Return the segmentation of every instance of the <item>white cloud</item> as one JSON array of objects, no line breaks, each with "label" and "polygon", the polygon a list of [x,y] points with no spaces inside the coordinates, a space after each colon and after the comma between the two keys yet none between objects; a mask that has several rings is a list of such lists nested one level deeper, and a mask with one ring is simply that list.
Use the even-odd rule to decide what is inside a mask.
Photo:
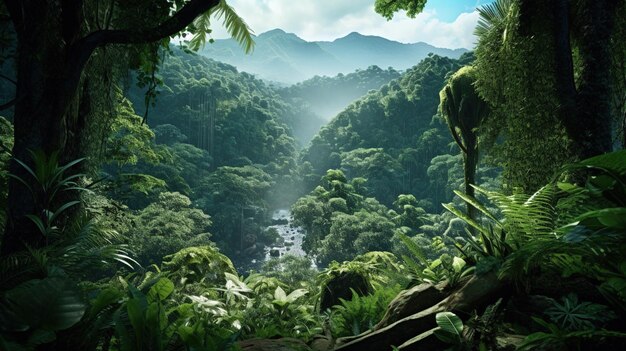
[{"label": "white cloud", "polygon": [[[392,20],[388,21],[374,11],[373,0],[303,0],[299,1],[287,0],[229,0],[228,2],[257,34],[276,28],[280,28],[288,32],[292,32],[308,41],[333,40],[353,32],[357,32],[367,35],[376,35],[402,42],[415,42],[422,41],[439,47],[456,48],[460,47],[473,48],[475,40],[473,32],[478,19],[477,12],[461,13],[454,22],[448,23],[438,19],[435,11],[421,13],[414,19],[409,18],[403,13],[396,14]],[[224,29],[215,22],[213,38],[228,38]]]}]

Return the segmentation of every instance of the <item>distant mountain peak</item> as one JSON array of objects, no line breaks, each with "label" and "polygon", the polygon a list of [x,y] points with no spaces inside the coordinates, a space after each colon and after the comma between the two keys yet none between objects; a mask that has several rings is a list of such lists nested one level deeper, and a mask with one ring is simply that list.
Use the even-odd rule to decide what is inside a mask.
[{"label": "distant mountain peak", "polygon": [[334,42],[343,40],[348,39],[357,40],[367,38],[371,36],[364,35],[358,32],[352,32],[343,37],[335,39]]},{"label": "distant mountain peak", "polygon": [[202,51],[203,55],[234,65],[239,70],[257,74],[264,79],[292,84],[316,76],[333,76],[340,72],[345,74],[374,65],[381,67],[393,67],[398,70],[408,69],[416,64],[430,53],[457,58],[466,50],[453,50],[434,47],[425,43],[405,44],[374,35],[365,35],[358,32],[352,32],[333,41],[306,41],[295,34],[276,28],[260,34],[256,38],[256,47],[253,55],[245,55],[240,49],[238,44],[231,39],[218,41],[215,45],[208,46]]},{"label": "distant mountain peak", "polygon": [[362,37],[366,36],[358,32],[354,31],[355,32],[352,32],[345,36],[346,37]]},{"label": "distant mountain peak", "polygon": [[392,42],[397,43],[397,42],[379,36],[371,35],[367,35],[357,32],[351,32],[345,36],[340,38],[335,39],[332,43],[353,42],[364,42],[362,43],[371,42],[380,42],[378,43],[387,42]]},{"label": "distant mountain peak", "polygon": [[288,33],[281,29],[277,28],[270,30],[260,34],[259,37],[268,37],[277,36],[290,35],[294,35],[294,36],[296,35],[292,33]]}]

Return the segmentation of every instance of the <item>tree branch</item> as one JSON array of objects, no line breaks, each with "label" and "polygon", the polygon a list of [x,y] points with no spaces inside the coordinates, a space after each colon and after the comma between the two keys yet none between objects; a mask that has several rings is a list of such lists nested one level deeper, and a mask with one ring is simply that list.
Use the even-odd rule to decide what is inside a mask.
[{"label": "tree branch", "polygon": [[205,12],[218,5],[221,0],[191,0],[177,12],[169,18],[160,24],[152,28],[142,29],[106,30],[97,30],[78,40],[73,44],[69,51],[68,59],[65,76],[66,91],[73,92],[78,84],[82,72],[91,55],[96,48],[109,44],[131,44],[150,43],[173,35],[185,29],[196,17]]},{"label": "tree branch", "polygon": [[10,82],[15,85],[17,85],[17,82],[13,79],[5,75],[0,73],[0,78],[4,79]]},{"label": "tree branch", "polygon": [[15,98],[1,105],[0,106],[0,111],[2,111],[11,107],[15,105],[17,101],[17,99]]},{"label": "tree branch", "polygon": [[132,30],[128,29],[124,30],[99,30],[91,33],[81,40],[78,44],[87,48],[91,48],[95,49],[96,47],[108,44],[127,44],[148,43],[156,41],[175,34],[186,28],[196,17],[219,4],[220,0],[192,0],[180,10],[166,21],[152,28]]}]

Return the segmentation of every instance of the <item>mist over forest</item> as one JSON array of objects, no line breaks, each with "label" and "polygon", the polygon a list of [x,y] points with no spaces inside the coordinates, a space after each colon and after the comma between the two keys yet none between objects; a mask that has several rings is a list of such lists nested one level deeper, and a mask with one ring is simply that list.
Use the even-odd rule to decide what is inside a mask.
[{"label": "mist over forest", "polygon": [[[251,351],[458,350],[617,350],[626,336],[626,48],[626,3],[619,1],[560,1],[494,0],[473,4],[475,47],[441,48],[422,42],[404,43],[355,31],[329,40],[310,41],[279,27],[256,35],[228,0],[34,2],[6,0],[0,4],[0,350],[246,350]],[[371,0],[377,18],[418,21],[436,15],[423,0]],[[222,22],[231,39],[212,39],[215,22]]]}]

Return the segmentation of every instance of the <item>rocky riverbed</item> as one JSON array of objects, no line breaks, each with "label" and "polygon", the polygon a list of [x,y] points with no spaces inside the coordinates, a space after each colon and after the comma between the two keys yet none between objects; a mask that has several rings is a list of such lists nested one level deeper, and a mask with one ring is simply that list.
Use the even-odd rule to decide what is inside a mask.
[{"label": "rocky riverbed", "polygon": [[305,234],[303,229],[294,225],[292,219],[291,212],[288,210],[282,209],[274,211],[272,218],[274,224],[268,227],[268,230],[274,229],[278,233],[279,238],[275,245],[265,248],[265,261],[270,260],[268,259],[281,257],[287,254],[291,254],[297,256],[306,256],[306,253],[302,249],[302,244]]}]

